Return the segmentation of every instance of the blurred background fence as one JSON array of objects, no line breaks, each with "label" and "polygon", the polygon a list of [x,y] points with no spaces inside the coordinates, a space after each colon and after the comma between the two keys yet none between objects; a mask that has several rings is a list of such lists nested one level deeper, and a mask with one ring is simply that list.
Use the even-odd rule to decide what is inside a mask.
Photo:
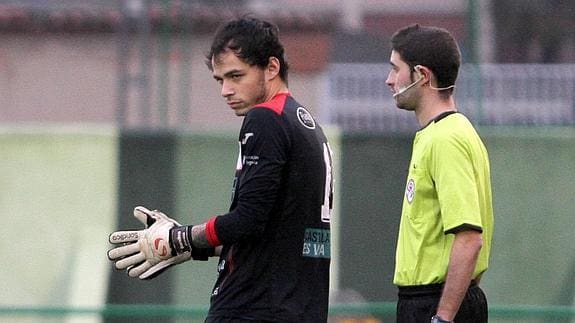
[{"label": "blurred background fence", "polygon": [[5,277],[0,288],[0,322],[147,322],[202,318],[216,273],[214,261],[178,266],[152,282],[137,282],[112,269],[105,256],[109,231],[139,225],[128,214],[137,203],[161,209],[184,223],[196,223],[226,210],[237,150],[236,137],[241,121],[228,110],[204,61],[214,29],[224,20],[247,13],[277,22],[290,64],[290,90],[325,126],[335,153],[337,196],[333,227],[331,318],[337,322],[392,322],[396,292],[392,282],[396,235],[413,133],[418,127],[412,114],[396,109],[385,81],[388,72],[389,38],[396,29],[413,22],[442,26],[451,30],[462,48],[464,62],[456,89],[457,107],[473,121],[486,143],[491,158],[496,224],[491,265],[482,283],[490,301],[493,322],[575,322],[575,245],[572,238],[575,183],[575,23],[575,2],[568,0],[413,0],[345,0],[0,0],[0,207],[8,225],[1,226],[0,276]]},{"label": "blurred background fence", "polygon": [[[458,109],[479,125],[510,126],[575,126],[575,64],[467,64],[462,67],[456,86],[456,100]],[[396,108],[394,101],[385,82],[389,69],[386,64],[333,64],[329,66],[326,78],[327,90],[321,115],[327,123],[337,125],[347,132],[382,132],[387,133],[412,132],[419,127],[412,115]]]}]

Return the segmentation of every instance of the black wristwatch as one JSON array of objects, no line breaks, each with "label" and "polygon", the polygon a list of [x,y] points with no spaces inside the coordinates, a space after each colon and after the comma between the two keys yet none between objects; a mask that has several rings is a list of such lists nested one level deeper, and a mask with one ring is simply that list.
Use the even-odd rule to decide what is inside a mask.
[{"label": "black wristwatch", "polygon": [[434,315],[431,319],[431,323],[453,323],[453,321],[444,320],[444,319],[437,315]]}]

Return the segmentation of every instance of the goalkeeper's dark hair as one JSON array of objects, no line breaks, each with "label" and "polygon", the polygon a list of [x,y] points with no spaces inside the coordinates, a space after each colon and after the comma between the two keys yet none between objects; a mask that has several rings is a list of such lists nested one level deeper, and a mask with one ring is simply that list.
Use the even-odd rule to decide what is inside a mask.
[{"label": "goalkeeper's dark hair", "polygon": [[279,39],[279,29],[275,24],[254,18],[247,17],[243,17],[238,19],[231,21],[219,27],[215,34],[210,50],[205,56],[207,65],[210,70],[213,70],[212,59],[224,52],[230,50],[239,58],[251,66],[256,66],[264,68],[268,65],[270,56],[278,59],[280,63],[280,68],[279,75],[282,80],[287,83],[288,71],[288,65],[285,58],[284,48]]},{"label": "goalkeeper's dark hair", "polygon": [[[397,31],[392,37],[391,41],[392,47],[410,67],[412,69],[417,65],[422,65],[430,69],[436,77],[438,88],[447,87],[455,84],[461,63],[461,54],[457,43],[448,30],[442,28],[429,26],[422,26],[418,24],[412,24]],[[441,92],[451,94],[453,89],[441,90]]]}]

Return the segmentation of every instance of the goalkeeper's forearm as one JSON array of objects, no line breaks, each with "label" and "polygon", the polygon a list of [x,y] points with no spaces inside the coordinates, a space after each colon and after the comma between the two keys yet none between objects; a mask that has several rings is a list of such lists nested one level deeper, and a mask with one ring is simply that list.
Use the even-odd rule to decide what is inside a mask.
[{"label": "goalkeeper's forearm", "polygon": [[[192,244],[198,248],[212,248],[212,247],[208,240],[206,232],[206,223],[201,224],[193,226],[192,229]],[[216,246],[214,250],[213,256],[220,256],[221,252],[222,246]]]},{"label": "goalkeeper's forearm", "polygon": [[214,247],[209,243],[207,236],[206,229],[206,223],[205,223],[198,225],[194,225],[192,228],[192,241],[193,245],[199,248],[210,248]]}]

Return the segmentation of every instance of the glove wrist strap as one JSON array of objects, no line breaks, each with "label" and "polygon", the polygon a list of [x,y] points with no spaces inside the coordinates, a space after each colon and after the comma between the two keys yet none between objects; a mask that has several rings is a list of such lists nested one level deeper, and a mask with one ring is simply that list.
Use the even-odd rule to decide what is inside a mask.
[{"label": "glove wrist strap", "polygon": [[175,226],[170,229],[170,243],[172,250],[172,257],[192,250],[191,237],[192,239],[191,230],[191,226]]},{"label": "glove wrist strap", "polygon": [[214,248],[197,248],[193,245],[192,238],[192,230],[193,226],[192,225],[188,226],[184,226],[174,227],[170,229],[170,242],[172,249],[172,254],[173,256],[181,254],[185,252],[191,252],[192,259],[197,260],[202,260],[204,261],[209,259],[209,257],[214,256]]}]

